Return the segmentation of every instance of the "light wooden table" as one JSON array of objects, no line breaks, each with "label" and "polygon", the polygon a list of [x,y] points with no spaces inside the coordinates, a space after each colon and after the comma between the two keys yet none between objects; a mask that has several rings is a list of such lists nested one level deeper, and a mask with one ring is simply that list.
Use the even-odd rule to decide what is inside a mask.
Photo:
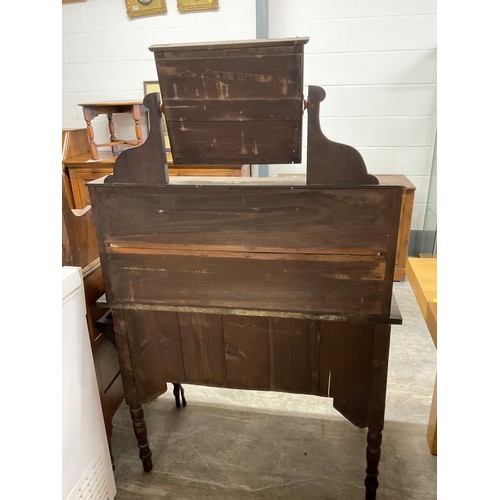
[{"label": "light wooden table", "polygon": [[[97,147],[106,146],[111,146],[113,153],[118,153],[116,146],[125,144],[135,146],[139,145],[143,143],[141,127],[139,122],[141,113],[147,111],[141,101],[109,101],[111,102],[89,103],[79,104],[82,108],[85,121],[87,125],[87,131],[92,159],[97,160],[99,156],[97,151]],[[112,116],[117,113],[131,113],[135,124],[136,140],[128,140],[118,139],[115,135],[115,130]],[[94,138],[94,134],[91,122],[93,118],[101,114],[106,114],[108,119],[108,125],[110,136],[110,143],[96,144]]]},{"label": "light wooden table", "polygon": [[[437,350],[437,258],[407,258],[406,273],[411,285],[418,304],[426,323],[435,346]],[[431,454],[437,455],[437,378],[436,378],[427,433],[427,437]]]}]

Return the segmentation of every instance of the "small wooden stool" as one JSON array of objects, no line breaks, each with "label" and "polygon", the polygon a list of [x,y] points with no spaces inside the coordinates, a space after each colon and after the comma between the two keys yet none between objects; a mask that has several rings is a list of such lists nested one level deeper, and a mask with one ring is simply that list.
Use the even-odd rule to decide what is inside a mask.
[{"label": "small wooden stool", "polygon": [[[108,102],[79,104],[83,109],[83,113],[87,126],[87,131],[92,159],[96,160],[99,159],[97,147],[110,146],[113,153],[118,153],[117,146],[125,144],[135,146],[139,145],[143,143],[141,127],[139,122],[141,112],[147,111],[141,101],[112,101]],[[131,113],[135,123],[136,140],[128,140],[118,139],[115,135],[115,130],[113,120],[113,114],[118,113]],[[110,135],[110,143],[95,144],[94,133],[91,122],[93,118],[101,114],[106,114],[108,119],[108,124]]]}]

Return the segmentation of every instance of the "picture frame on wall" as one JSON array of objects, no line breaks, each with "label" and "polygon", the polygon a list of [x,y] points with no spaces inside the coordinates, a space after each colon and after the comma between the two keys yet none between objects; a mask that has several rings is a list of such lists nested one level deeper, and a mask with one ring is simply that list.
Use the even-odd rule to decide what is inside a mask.
[{"label": "picture frame on wall", "polygon": [[218,0],[177,0],[177,5],[178,9],[181,13],[188,12],[203,11],[214,10],[218,10]]},{"label": "picture frame on wall", "polygon": [[125,0],[128,17],[132,18],[162,14],[167,13],[166,0]]},{"label": "picture frame on wall", "polygon": [[[161,98],[160,86],[158,81],[151,80],[143,82],[144,92],[144,96],[150,93],[155,93],[155,92],[159,93]],[[168,131],[166,125],[166,119],[163,113],[162,114],[161,125],[164,136],[166,151],[169,152],[171,151],[170,143],[168,135]],[[148,115],[148,133],[150,128],[149,123],[149,112]]]}]

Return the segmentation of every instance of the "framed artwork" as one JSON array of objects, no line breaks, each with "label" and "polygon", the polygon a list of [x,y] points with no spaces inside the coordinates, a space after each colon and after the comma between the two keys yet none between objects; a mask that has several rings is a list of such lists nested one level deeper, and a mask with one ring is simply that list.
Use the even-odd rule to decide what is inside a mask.
[{"label": "framed artwork", "polygon": [[126,4],[127,13],[130,19],[131,18],[147,16],[162,14],[167,12],[166,0],[125,0]]},{"label": "framed artwork", "polygon": [[177,0],[178,9],[181,13],[186,12],[200,11],[213,10],[218,10],[218,0]]},{"label": "framed artwork", "polygon": [[[144,91],[145,97],[147,94],[156,92],[160,93],[160,98],[161,100],[161,95],[159,83],[158,81],[143,81]],[[161,122],[162,128],[164,134],[165,146],[167,151],[171,151],[170,145],[166,123],[166,119],[164,114],[162,112],[162,118]],[[149,113],[148,115],[148,131],[149,129]]]}]

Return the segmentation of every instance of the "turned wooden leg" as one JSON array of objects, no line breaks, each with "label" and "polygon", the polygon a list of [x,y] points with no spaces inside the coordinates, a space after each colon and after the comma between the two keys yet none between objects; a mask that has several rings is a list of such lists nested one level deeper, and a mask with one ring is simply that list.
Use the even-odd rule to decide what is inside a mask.
[{"label": "turned wooden leg", "polygon": [[[181,396],[182,400],[182,406],[185,407],[187,403],[186,404],[186,400],[184,396],[184,389],[181,384],[177,383],[174,383],[173,385],[174,387],[173,392],[175,399],[177,409],[178,407],[179,409],[181,405],[180,402],[180,398]],[[179,393],[180,391],[180,396],[179,398]]]},{"label": "turned wooden leg", "polygon": [[98,157],[97,146],[95,142],[93,128],[91,122],[92,118],[88,117],[85,117],[87,133],[87,137],[88,137],[91,155],[92,159],[96,160],[100,157]]},{"label": "turned wooden leg", "polygon": [[130,408],[130,413],[132,418],[134,431],[138,444],[139,452],[139,456],[143,464],[143,468],[145,472],[151,471],[153,466],[152,461],[152,453],[150,449],[147,434],[147,429],[144,417],[144,412],[142,406],[138,405],[136,408]]},{"label": "turned wooden leg", "polygon": [[365,497],[366,500],[375,500],[376,496],[376,491],[379,485],[378,478],[378,466],[380,459],[381,452],[382,432],[380,431],[373,431],[368,429],[366,456],[367,463],[365,483],[366,490]]},{"label": "turned wooden leg", "polygon": [[136,136],[138,143],[142,143],[142,131],[140,125],[140,106],[138,105],[133,105],[132,108],[132,114],[135,124],[135,130]]},{"label": "turned wooden leg", "polygon": [[117,139],[115,133],[115,129],[113,119],[113,114],[111,113],[112,114],[107,114],[108,123],[108,127],[110,135],[110,139],[111,147],[113,153],[116,154],[118,151],[117,147],[113,145],[113,142],[117,142]]}]

